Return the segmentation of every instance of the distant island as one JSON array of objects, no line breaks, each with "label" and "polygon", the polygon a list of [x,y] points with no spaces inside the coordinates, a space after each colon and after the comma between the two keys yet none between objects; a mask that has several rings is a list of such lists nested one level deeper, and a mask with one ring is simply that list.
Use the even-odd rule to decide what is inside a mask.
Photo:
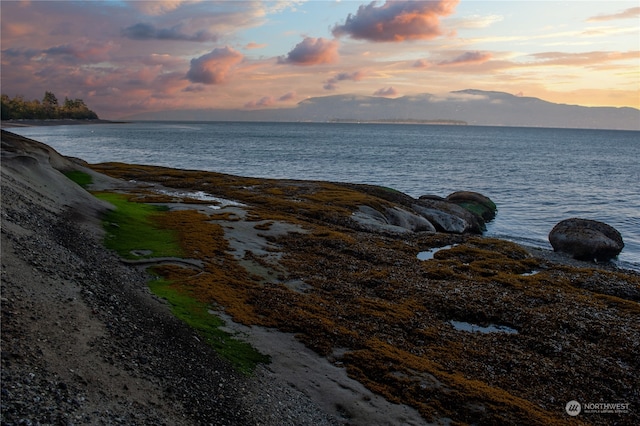
[{"label": "distant island", "polygon": [[19,95],[12,98],[5,94],[1,94],[1,120],[95,120],[99,119],[98,115],[88,107],[82,99],[70,99],[66,97],[61,106],[54,92],[46,91],[41,101],[37,99],[31,101],[25,100],[23,96]]},{"label": "distant island", "polygon": [[337,95],[308,98],[289,108],[239,109],[209,109],[171,110],[140,113],[122,118],[128,120],[210,121],[305,122],[361,122],[428,124],[466,124],[470,126],[497,126],[633,130],[640,131],[640,110],[629,107],[592,107],[553,103],[534,97],[518,96],[502,92],[468,89],[448,93],[444,95],[422,94],[393,98],[353,95]]},{"label": "distant island", "polygon": [[403,119],[399,118],[395,119],[379,119],[369,120],[347,119],[337,119],[329,120],[329,122],[336,123],[367,123],[374,124],[378,123],[383,124],[411,124],[434,125],[459,125],[466,126],[468,123],[464,121],[458,120],[439,119],[431,120],[409,119]]}]

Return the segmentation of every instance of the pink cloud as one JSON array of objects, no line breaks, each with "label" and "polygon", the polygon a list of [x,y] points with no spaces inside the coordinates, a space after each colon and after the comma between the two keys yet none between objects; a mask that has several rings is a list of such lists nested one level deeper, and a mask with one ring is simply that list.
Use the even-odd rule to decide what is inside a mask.
[{"label": "pink cloud", "polygon": [[419,59],[414,62],[412,66],[416,68],[427,68],[431,66],[431,65],[427,60],[423,59]]},{"label": "pink cloud", "polygon": [[102,43],[98,42],[90,41],[86,39],[82,39],[67,44],[55,46],[47,49],[42,52],[48,56],[64,56],[80,60],[97,61],[102,61],[110,59],[110,52],[114,50],[118,47],[115,43],[111,42]]},{"label": "pink cloud", "polygon": [[292,91],[293,92],[289,92],[283,95],[278,98],[278,101],[284,102],[295,99],[297,95],[296,93]]},{"label": "pink cloud", "polygon": [[206,90],[204,86],[199,84],[195,84],[197,85],[190,85],[181,90],[183,92],[190,93],[188,92],[197,93],[203,92]]},{"label": "pink cloud", "polygon": [[615,14],[605,15],[600,15],[588,18],[586,22],[596,22],[616,20],[623,19],[636,18],[640,16],[640,7],[632,7],[634,8],[629,8],[621,12]]},{"label": "pink cloud", "polygon": [[245,46],[246,49],[260,49],[268,46],[267,45],[266,43],[259,43],[251,42],[246,45]]},{"label": "pink cloud", "polygon": [[275,99],[273,97],[269,96],[265,96],[260,99],[261,100],[255,101],[251,101],[247,102],[244,106],[245,108],[250,109],[265,107],[271,106],[275,103]]},{"label": "pink cloud", "polygon": [[332,33],[337,37],[347,35],[352,38],[380,42],[397,42],[408,40],[432,39],[442,34],[439,21],[440,17],[452,14],[459,0],[439,0],[437,1],[386,1],[384,5],[377,7],[375,1],[365,6],[360,6],[355,15],[349,14],[344,24],[334,26]]},{"label": "pink cloud", "polygon": [[329,64],[337,62],[338,58],[338,42],[335,40],[331,40],[320,38],[305,37],[303,41],[299,43],[288,53],[286,57],[280,57],[278,63],[289,63],[297,65],[310,65]]},{"label": "pink cloud", "polygon": [[10,22],[4,23],[4,21],[2,27],[3,37],[15,37],[26,36],[36,31],[33,25],[26,23],[14,23]]},{"label": "pink cloud", "polygon": [[638,59],[638,51],[619,52],[603,51],[594,51],[590,52],[571,53],[559,52],[543,52],[530,55],[538,60],[530,65],[552,65],[575,66],[602,67],[611,62],[633,59]]},{"label": "pink cloud", "polygon": [[151,15],[161,15],[175,10],[179,8],[183,3],[187,3],[187,0],[155,0],[151,1],[138,1],[132,2],[140,11],[146,14]]},{"label": "pink cloud", "polygon": [[229,72],[232,68],[243,60],[243,55],[239,52],[227,46],[223,48],[215,48],[212,52],[191,60],[191,65],[189,70],[186,75],[187,79],[193,83],[214,84],[219,84],[225,81]]},{"label": "pink cloud", "polygon": [[375,96],[388,97],[395,96],[399,93],[392,87],[387,87],[389,88],[382,88],[374,92],[373,95]]},{"label": "pink cloud", "polygon": [[338,88],[337,83],[340,81],[345,81],[349,80],[354,81],[360,81],[365,77],[366,73],[362,71],[357,71],[350,73],[346,72],[338,73],[333,77],[325,81],[324,88],[326,90],[334,90]]},{"label": "pink cloud", "polygon": [[337,74],[331,79],[330,80],[335,82],[340,81],[350,80],[355,81],[359,81],[363,79],[366,74],[362,71],[357,71],[350,73],[344,72]]},{"label": "pink cloud", "polygon": [[245,108],[250,109],[266,107],[273,105],[276,101],[274,100],[272,96],[265,96],[256,101],[250,101],[245,104],[244,105]]},{"label": "pink cloud", "polygon": [[278,102],[284,102],[295,99],[296,95],[297,96],[295,92],[289,92],[276,99],[272,96],[265,96],[258,100],[257,101],[253,100],[245,103],[244,107],[248,109],[262,108],[269,107],[274,105]]},{"label": "pink cloud", "polygon": [[450,60],[445,60],[438,63],[438,65],[445,66],[453,66],[469,64],[478,64],[483,63],[489,60],[493,56],[489,53],[476,51],[468,51]]}]

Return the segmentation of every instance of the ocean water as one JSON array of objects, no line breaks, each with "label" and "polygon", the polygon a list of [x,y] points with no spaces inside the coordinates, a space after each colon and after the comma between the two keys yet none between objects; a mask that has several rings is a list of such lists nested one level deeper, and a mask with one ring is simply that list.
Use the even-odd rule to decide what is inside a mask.
[{"label": "ocean water", "polygon": [[640,270],[640,132],[628,131],[498,127],[327,123],[158,122],[134,122],[122,124],[101,124],[85,126],[52,126],[9,129],[16,133],[47,143],[63,154],[81,158],[91,163],[114,161],[212,171],[244,176],[365,183],[391,187],[415,197],[426,194],[446,195],[459,190],[477,191],[489,197],[498,205],[498,216],[489,226],[486,234],[533,246],[551,249],[547,236],[554,225],[565,218],[580,217],[604,222],[620,230],[626,245],[617,262],[622,267]]}]

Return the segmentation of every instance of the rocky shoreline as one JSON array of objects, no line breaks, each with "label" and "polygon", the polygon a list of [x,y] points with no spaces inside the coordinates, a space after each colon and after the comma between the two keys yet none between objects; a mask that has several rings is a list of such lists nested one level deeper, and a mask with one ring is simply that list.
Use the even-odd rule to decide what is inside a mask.
[{"label": "rocky shoreline", "polygon": [[110,124],[116,124],[122,122],[99,119],[48,119],[44,120],[26,119],[22,119],[20,120],[2,120],[0,123],[1,128],[27,127],[40,126],[49,126],[72,125]]},{"label": "rocky shoreline", "polygon": [[2,337],[2,382],[0,418],[2,425],[49,424],[128,424],[184,425],[203,424],[228,425],[337,424],[305,395],[273,377],[263,367],[250,379],[236,372],[183,323],[173,317],[165,303],[150,294],[146,286],[149,276],[143,270],[123,264],[118,256],[103,247],[101,225],[91,213],[97,207],[79,206],[82,198],[75,184],[59,187],[37,175],[40,166],[22,157],[48,158],[49,152],[28,146],[15,157],[7,152],[3,133],[2,182],[2,271],[1,275]]},{"label": "rocky shoreline", "polygon": [[[640,370],[640,276],[630,271],[615,271],[533,248],[528,253],[517,245],[461,234],[408,232],[381,226],[383,221],[370,210],[349,207],[367,203],[386,213],[402,206],[380,197],[377,189],[265,180],[139,166],[88,165],[59,156],[51,147],[2,134],[2,424],[445,424],[449,422],[560,424],[570,419],[563,408],[571,400],[630,404],[631,410],[619,414],[581,415],[586,424],[634,424],[640,420],[636,382]],[[230,330],[239,332],[273,359],[249,377],[235,372],[196,333],[171,315],[165,302],[152,295],[145,285],[149,275],[103,248],[100,214],[107,207],[57,171],[79,168],[93,174],[93,191],[108,189],[133,194],[143,202],[168,203],[174,213],[194,209],[221,228],[230,245],[225,252],[226,264],[251,270],[254,277],[225,288],[225,292],[203,295],[219,272],[209,265],[190,286],[202,286],[203,297],[222,308]],[[451,320],[514,327],[515,336],[461,332],[451,326]],[[206,191],[246,206],[210,207],[178,192]],[[456,247],[422,263],[414,258],[419,250],[450,244]],[[174,279],[188,273],[188,268],[170,269]]]}]

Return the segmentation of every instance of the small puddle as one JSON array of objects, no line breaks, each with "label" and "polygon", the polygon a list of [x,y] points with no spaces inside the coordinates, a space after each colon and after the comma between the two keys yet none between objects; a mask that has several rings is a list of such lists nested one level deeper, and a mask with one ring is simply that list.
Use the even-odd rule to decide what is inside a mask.
[{"label": "small puddle", "polygon": [[425,251],[422,251],[417,254],[417,258],[422,261],[430,260],[434,258],[435,253],[436,253],[442,250],[447,250],[452,248],[457,245],[455,244],[451,244],[453,245],[448,245],[446,246],[433,248],[429,250]]},{"label": "small puddle", "polygon": [[475,324],[470,323],[461,321],[456,321],[452,320],[448,322],[458,331],[474,332],[478,332],[486,334],[489,333],[499,333],[514,334],[518,334],[517,330],[510,327],[499,325],[490,324],[486,327]]},{"label": "small puddle", "polygon": [[139,257],[148,256],[154,253],[153,252],[152,250],[131,250],[130,253],[135,256]]},{"label": "small puddle", "polygon": [[243,207],[247,205],[238,202],[214,196],[203,191],[196,191],[192,192],[184,191],[178,191],[158,190],[157,192],[167,195],[175,197],[184,198],[189,198],[198,200],[203,201],[212,201],[218,203],[218,205],[213,205],[208,207],[215,209],[220,209],[229,206]]},{"label": "small puddle", "polygon": [[520,274],[522,276],[532,276],[537,274],[541,271],[535,270],[532,271]]}]

